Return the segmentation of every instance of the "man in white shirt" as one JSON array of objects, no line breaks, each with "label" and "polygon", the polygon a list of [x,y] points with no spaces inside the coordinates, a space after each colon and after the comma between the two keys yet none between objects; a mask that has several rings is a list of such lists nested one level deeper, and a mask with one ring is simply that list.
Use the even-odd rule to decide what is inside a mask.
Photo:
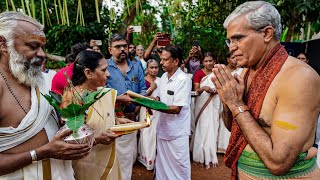
[{"label": "man in white shirt", "polygon": [[160,113],[159,120],[157,127],[157,152],[155,168],[156,179],[184,179],[182,180],[190,179],[191,173],[190,169],[189,144],[190,122],[190,113],[191,91],[192,83],[190,78],[179,68],[182,60],[182,53],[180,48],[171,45],[165,47],[161,55],[161,59],[160,63],[163,69],[166,73],[163,74],[160,81],[158,91],[160,100],[169,106],[169,109]]}]

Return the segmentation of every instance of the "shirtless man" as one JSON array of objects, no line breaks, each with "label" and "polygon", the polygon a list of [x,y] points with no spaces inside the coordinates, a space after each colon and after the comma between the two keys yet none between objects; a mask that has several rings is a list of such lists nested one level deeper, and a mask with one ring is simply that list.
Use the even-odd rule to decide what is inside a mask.
[{"label": "shirtless man", "polygon": [[320,173],[313,158],[306,160],[306,151],[313,145],[317,119],[320,108],[320,79],[318,75],[311,67],[295,58],[288,55],[279,42],[281,31],[280,15],[276,9],[269,3],[262,1],[251,1],[243,4],[236,8],[225,21],[224,26],[227,30],[227,43],[230,51],[239,65],[245,67],[245,74],[241,77],[232,75],[226,66],[217,64],[213,70],[216,76],[212,79],[217,89],[219,95],[224,104],[224,118],[226,126],[231,132],[230,142],[225,155],[225,164],[232,169],[232,179],[250,179],[301,178],[320,179]]},{"label": "shirtless man", "polygon": [[41,66],[45,56],[43,48],[46,43],[45,36],[43,32],[43,26],[35,20],[21,13],[15,12],[5,12],[0,15],[0,120],[0,179],[4,178],[23,179],[38,179],[40,175],[41,179],[47,177],[57,179],[73,179],[73,172],[71,168],[71,164],[66,161],[56,160],[57,159],[79,159],[84,157],[89,154],[90,148],[88,145],[68,144],[61,140],[71,133],[71,131],[65,131],[57,135],[54,134],[58,131],[57,117],[53,109],[39,93],[48,93],[49,86],[46,85],[41,74]]}]

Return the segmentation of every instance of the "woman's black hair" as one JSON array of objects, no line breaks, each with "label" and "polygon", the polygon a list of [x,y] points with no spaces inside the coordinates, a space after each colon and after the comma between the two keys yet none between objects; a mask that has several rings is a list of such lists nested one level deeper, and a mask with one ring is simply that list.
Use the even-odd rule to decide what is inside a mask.
[{"label": "woman's black hair", "polygon": [[217,63],[217,60],[214,56],[212,52],[208,52],[204,53],[204,54],[203,58],[208,57],[212,57],[215,63]]},{"label": "woman's black hair", "polygon": [[92,71],[94,71],[99,65],[100,60],[104,58],[103,57],[102,54],[94,51],[83,50],[85,51],[82,51],[78,54],[74,63],[73,73],[72,78],[72,84],[75,86],[83,84],[86,80],[87,79],[84,73],[84,70],[87,68],[91,70]]}]

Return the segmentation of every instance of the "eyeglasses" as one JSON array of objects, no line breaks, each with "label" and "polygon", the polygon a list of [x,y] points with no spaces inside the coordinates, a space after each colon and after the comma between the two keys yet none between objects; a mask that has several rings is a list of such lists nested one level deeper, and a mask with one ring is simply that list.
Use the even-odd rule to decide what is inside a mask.
[{"label": "eyeglasses", "polygon": [[143,51],[145,49],[137,49],[137,51]]},{"label": "eyeglasses", "polygon": [[126,44],[121,44],[123,45],[119,45],[111,46],[117,49],[121,49],[123,46],[124,49],[128,49],[128,45]]},{"label": "eyeglasses", "polygon": [[236,35],[230,38],[231,39],[226,39],[225,41],[227,46],[230,47],[231,43],[236,44],[234,45],[238,45],[240,41],[252,34],[258,32],[254,30],[254,31],[251,32],[245,35]]},{"label": "eyeglasses", "polygon": [[160,53],[163,53],[161,52],[165,49],[162,47],[158,48],[157,47],[157,51]]}]

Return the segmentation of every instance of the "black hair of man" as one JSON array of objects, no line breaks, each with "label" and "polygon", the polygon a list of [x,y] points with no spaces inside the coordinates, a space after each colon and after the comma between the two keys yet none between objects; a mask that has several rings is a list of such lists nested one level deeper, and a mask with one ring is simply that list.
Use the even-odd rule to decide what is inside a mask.
[{"label": "black hair of man", "polygon": [[124,35],[116,33],[114,34],[109,38],[109,42],[108,43],[109,47],[111,47],[113,42],[120,41],[120,40],[124,40],[128,43]]},{"label": "black hair of man", "polygon": [[172,58],[174,59],[178,58],[179,60],[179,65],[178,63],[179,68],[182,63],[183,59],[183,54],[182,50],[179,46],[173,45],[169,45],[164,48],[165,51],[170,52]]}]

